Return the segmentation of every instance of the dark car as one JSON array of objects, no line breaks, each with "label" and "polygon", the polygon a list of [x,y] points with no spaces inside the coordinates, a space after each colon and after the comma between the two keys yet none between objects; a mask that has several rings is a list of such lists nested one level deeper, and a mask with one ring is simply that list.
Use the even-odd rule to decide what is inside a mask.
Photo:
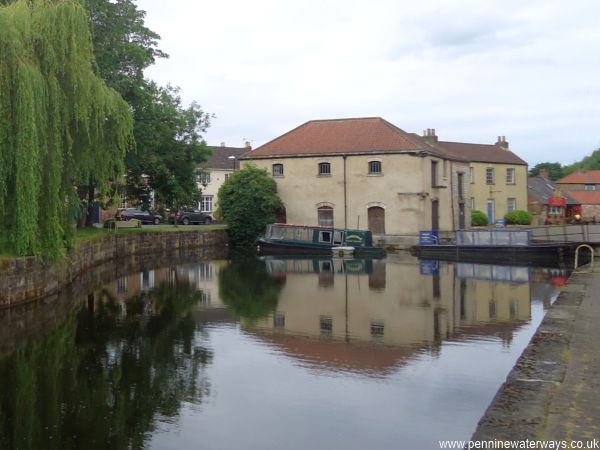
[{"label": "dark car", "polygon": [[162,221],[162,216],[160,215],[134,208],[122,208],[117,211],[116,219],[125,221],[129,220],[134,219],[140,220],[143,224],[154,224],[159,225]]},{"label": "dark car", "polygon": [[210,224],[213,219],[209,214],[200,211],[196,209],[191,209],[187,210],[181,210],[176,213],[175,219],[176,223],[185,225],[192,224]]}]

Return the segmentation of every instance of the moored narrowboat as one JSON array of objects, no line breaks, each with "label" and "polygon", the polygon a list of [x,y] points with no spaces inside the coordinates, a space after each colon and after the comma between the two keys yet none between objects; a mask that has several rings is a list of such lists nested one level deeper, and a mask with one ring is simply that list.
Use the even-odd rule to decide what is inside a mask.
[{"label": "moored narrowboat", "polygon": [[367,230],[338,229],[333,227],[296,225],[275,223],[268,225],[264,236],[259,238],[257,242],[257,251],[262,254],[270,254],[274,253],[285,254],[330,254],[340,252],[345,254],[364,255],[379,257],[385,254],[383,248],[374,246],[371,232]]}]

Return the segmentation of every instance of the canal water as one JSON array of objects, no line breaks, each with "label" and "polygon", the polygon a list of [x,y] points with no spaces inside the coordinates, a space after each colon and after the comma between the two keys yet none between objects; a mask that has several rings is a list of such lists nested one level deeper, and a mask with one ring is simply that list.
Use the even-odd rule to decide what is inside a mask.
[{"label": "canal water", "polygon": [[241,257],[169,264],[126,274],[100,285],[72,290],[63,298],[0,312],[0,448],[5,449],[343,449],[439,449],[438,440],[467,439],[539,324],[566,278],[564,270],[419,261],[409,256],[393,256],[381,261],[300,258],[296,259]]}]

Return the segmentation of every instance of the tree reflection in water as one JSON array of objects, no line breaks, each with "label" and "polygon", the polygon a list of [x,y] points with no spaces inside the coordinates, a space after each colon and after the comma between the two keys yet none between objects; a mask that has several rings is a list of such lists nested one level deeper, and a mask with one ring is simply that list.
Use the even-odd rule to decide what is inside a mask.
[{"label": "tree reflection in water", "polygon": [[183,402],[199,403],[210,391],[204,370],[213,357],[210,350],[197,344],[196,326],[190,313],[202,294],[187,282],[179,282],[174,286],[162,284],[150,292],[137,294],[122,305],[105,290],[88,300],[88,307],[79,309],[64,324],[41,339],[27,345],[0,361],[0,377],[4,387],[0,393],[0,448],[37,449],[142,449],[149,433],[154,430],[158,420],[168,420],[178,415]]},{"label": "tree reflection in water", "polygon": [[220,273],[219,282],[219,289],[222,301],[229,306],[236,316],[251,321],[262,318],[274,312],[277,307],[281,291],[286,279],[272,277],[267,271],[265,263],[252,256],[234,258]]}]

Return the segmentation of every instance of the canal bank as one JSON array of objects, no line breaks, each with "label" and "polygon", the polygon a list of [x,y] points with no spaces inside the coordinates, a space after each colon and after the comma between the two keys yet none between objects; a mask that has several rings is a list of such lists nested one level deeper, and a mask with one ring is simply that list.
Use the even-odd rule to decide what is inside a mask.
[{"label": "canal bank", "polygon": [[132,256],[153,255],[148,257],[152,259],[158,254],[176,257],[180,252],[206,248],[227,248],[229,241],[227,229],[207,230],[127,233],[122,234],[116,233],[80,243],[67,253],[65,260],[53,263],[31,257],[7,259],[0,261],[0,308],[21,304],[57,293],[79,276],[94,267]]},{"label": "canal bank", "polygon": [[596,266],[592,271],[573,273],[566,288],[548,311],[542,323],[482,418],[472,438],[473,441],[507,440],[514,441],[534,440],[573,441],[591,441],[600,437],[600,348],[598,344],[600,340],[600,300],[597,294],[600,290],[600,267]]}]

